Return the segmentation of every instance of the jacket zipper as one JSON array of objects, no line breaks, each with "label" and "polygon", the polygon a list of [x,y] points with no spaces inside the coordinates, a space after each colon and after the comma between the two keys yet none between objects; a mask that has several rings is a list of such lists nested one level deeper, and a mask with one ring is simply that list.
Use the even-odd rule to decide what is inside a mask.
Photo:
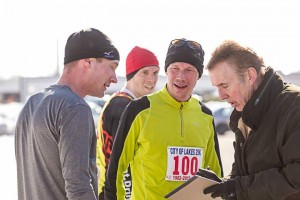
[{"label": "jacket zipper", "polygon": [[248,172],[246,164],[246,160],[245,151],[244,151],[245,149],[246,141],[242,133],[241,134],[241,130],[239,130],[239,132],[241,139],[239,146],[239,147],[241,150],[241,156],[242,168],[244,172],[242,173],[247,174],[248,174]]},{"label": "jacket zipper", "polygon": [[181,128],[181,137],[183,134],[183,130],[184,124],[182,114],[183,104],[181,104],[180,109],[180,114]]}]

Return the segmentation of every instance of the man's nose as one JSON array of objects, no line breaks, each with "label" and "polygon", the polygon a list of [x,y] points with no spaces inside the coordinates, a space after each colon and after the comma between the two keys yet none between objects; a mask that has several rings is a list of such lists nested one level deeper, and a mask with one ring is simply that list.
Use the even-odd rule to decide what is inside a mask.
[{"label": "man's nose", "polygon": [[218,88],[219,98],[221,100],[225,100],[227,96],[225,92],[224,92],[222,88]]}]

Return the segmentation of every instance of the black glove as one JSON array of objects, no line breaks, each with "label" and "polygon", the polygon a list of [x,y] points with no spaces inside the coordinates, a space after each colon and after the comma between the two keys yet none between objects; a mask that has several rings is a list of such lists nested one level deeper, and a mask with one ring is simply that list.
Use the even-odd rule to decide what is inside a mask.
[{"label": "black glove", "polygon": [[228,200],[234,200],[238,199],[236,197],[235,185],[235,181],[234,179],[230,179],[230,180],[225,181],[208,187],[204,189],[203,193],[206,194],[207,194],[211,193],[211,197],[213,198],[220,197],[223,199]]}]

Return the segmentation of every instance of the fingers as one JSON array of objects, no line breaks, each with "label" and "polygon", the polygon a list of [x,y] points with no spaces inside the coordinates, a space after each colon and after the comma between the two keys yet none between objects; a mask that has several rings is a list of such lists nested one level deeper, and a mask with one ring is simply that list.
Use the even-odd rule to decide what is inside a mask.
[{"label": "fingers", "polygon": [[211,197],[214,198],[221,197],[221,194],[217,192],[215,192],[211,194]]},{"label": "fingers", "polygon": [[210,186],[204,189],[203,192],[205,194],[214,193],[218,191],[219,191],[220,184],[216,184],[211,186]]}]

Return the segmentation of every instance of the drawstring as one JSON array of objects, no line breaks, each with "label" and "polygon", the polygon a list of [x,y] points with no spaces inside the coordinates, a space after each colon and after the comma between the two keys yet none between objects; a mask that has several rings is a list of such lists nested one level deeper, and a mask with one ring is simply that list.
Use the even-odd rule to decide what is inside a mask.
[{"label": "drawstring", "polygon": [[275,74],[277,72],[274,72],[267,82],[261,93],[257,99],[255,101],[254,106],[258,106],[257,105],[259,102],[262,95],[269,84],[271,80]]}]

